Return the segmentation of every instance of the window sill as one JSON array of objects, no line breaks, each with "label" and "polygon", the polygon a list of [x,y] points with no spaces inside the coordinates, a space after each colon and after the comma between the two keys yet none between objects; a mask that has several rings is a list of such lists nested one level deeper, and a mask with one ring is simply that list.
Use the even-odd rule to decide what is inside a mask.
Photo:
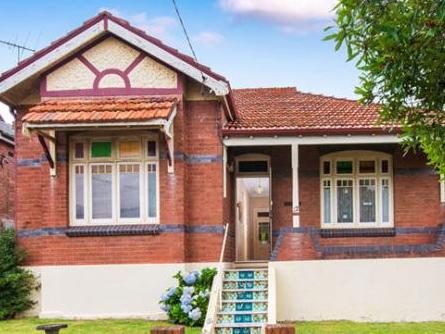
[{"label": "window sill", "polygon": [[136,225],[113,225],[91,226],[75,226],[69,227],[66,231],[66,235],[69,237],[75,237],[98,236],[121,236],[144,235],[158,235],[160,232],[159,224],[138,224]]},{"label": "window sill", "polygon": [[392,237],[396,235],[396,231],[395,228],[321,228],[320,231],[320,236],[323,238],[334,238],[355,237]]}]

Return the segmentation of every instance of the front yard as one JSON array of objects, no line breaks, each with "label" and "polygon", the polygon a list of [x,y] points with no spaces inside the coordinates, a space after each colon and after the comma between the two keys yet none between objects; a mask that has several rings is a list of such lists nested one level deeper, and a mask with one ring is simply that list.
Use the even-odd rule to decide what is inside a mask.
[{"label": "front yard", "polygon": [[[143,320],[106,320],[86,321],[44,320],[32,318],[18,320],[0,321],[0,333],[17,334],[44,333],[35,331],[36,325],[47,323],[62,322],[70,324],[67,330],[61,330],[60,334],[145,334],[149,333],[151,327],[159,325],[168,325],[167,323],[159,322],[151,322]],[[445,322],[405,323],[358,323],[343,321],[333,322],[327,321],[325,322],[302,322],[296,323],[297,334],[441,334],[445,334]],[[200,328],[186,328],[186,334],[200,334]]]}]

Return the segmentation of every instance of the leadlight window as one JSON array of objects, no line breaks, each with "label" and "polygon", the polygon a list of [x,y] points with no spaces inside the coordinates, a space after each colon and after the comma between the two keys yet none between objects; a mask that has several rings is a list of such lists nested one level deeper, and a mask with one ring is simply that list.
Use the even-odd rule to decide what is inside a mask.
[{"label": "leadlight window", "polygon": [[133,136],[85,137],[73,138],[70,147],[71,154],[70,171],[70,195],[71,225],[80,225],[123,224],[159,223],[159,157],[157,136],[152,136]]},{"label": "leadlight window", "polygon": [[[384,153],[369,151],[345,151],[326,155],[322,157],[320,162],[321,176],[321,227],[328,228],[392,227],[393,223],[392,183],[391,156]],[[328,171],[327,166],[334,166],[333,170]]]}]

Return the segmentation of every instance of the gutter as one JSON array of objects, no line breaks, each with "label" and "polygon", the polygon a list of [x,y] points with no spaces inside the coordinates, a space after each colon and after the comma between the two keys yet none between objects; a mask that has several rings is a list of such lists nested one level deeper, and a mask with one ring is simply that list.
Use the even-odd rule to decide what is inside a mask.
[{"label": "gutter", "polygon": [[9,137],[4,136],[1,132],[0,135],[0,141],[2,141],[12,146],[15,146],[15,144],[14,140],[9,139]]},{"label": "gutter", "polygon": [[349,127],[351,128],[311,128],[289,129],[222,129],[223,136],[241,137],[252,136],[292,136],[315,135],[320,135],[320,136],[333,134],[338,135],[367,134],[365,135],[377,135],[400,134],[402,130],[399,128],[385,129],[381,127],[365,128]]}]

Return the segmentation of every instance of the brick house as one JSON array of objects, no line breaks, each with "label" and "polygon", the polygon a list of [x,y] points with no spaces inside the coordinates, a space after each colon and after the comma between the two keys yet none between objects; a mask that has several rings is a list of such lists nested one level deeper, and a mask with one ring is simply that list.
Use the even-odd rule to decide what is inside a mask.
[{"label": "brick house", "polygon": [[162,317],[158,304],[159,294],[172,283],[171,276],[177,271],[217,265],[225,239],[223,263],[229,267],[244,266],[254,273],[269,270],[268,321],[304,319],[342,319],[388,321],[407,320],[444,320],[445,298],[444,225],[445,189],[422,153],[403,154],[397,129],[376,126],[378,105],[363,106],[354,101],[305,93],[293,88],[232,89],[226,78],[105,11],[0,76],[0,97],[16,111],[17,204],[15,217],[18,240],[28,253],[28,264],[39,276],[42,284],[37,312],[41,317]]},{"label": "brick house", "polygon": [[0,115],[0,226],[4,225],[8,226],[11,225],[14,218],[15,190],[15,170],[14,147],[14,132],[12,126],[4,122],[3,118]]}]

